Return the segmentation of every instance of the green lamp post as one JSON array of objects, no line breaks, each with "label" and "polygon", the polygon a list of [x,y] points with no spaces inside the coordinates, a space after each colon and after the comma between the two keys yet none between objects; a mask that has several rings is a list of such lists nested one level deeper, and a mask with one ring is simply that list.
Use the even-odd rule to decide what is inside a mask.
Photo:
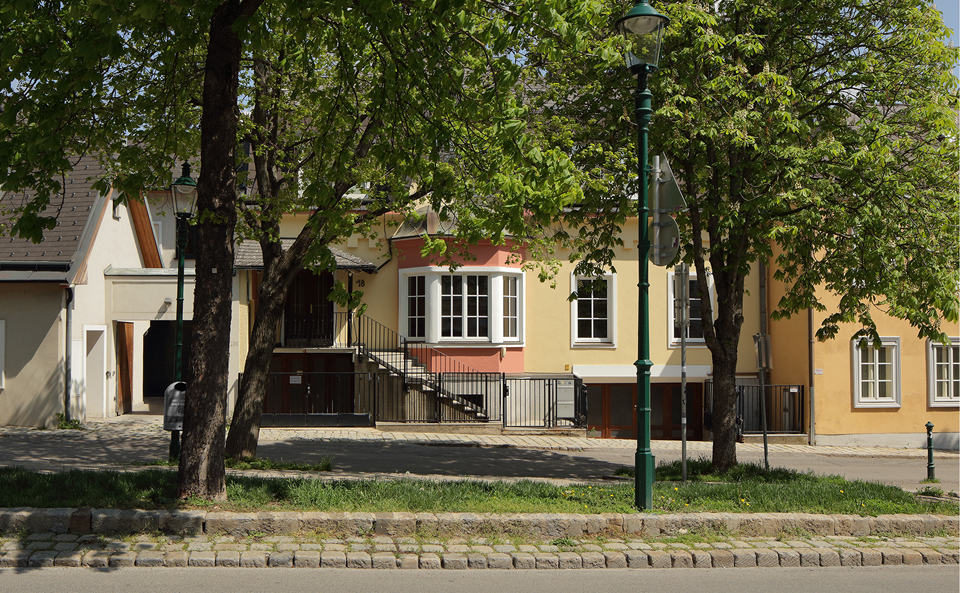
[{"label": "green lamp post", "polygon": [[652,95],[647,84],[647,77],[658,69],[663,32],[669,23],[669,18],[659,13],[646,0],[642,0],[616,22],[616,29],[625,36],[628,48],[627,65],[638,81],[635,97],[635,111],[638,127],[638,219],[640,248],[639,265],[639,311],[637,377],[638,408],[637,413],[637,449],[635,457],[635,504],[640,510],[653,508],[652,491],[655,471],[654,458],[651,451],[650,434],[651,401],[650,388],[650,370],[653,364],[649,357],[649,313],[648,296],[649,290],[648,263],[650,248],[647,219],[649,211],[648,204],[648,127],[653,111],[651,105]]},{"label": "green lamp post", "polygon": [[[191,176],[190,166],[188,162],[183,162],[181,176],[172,183],[171,191],[176,219],[176,233],[178,257],[178,276],[176,322],[175,361],[175,382],[182,381],[183,314],[185,253],[186,249],[188,220],[193,216],[196,200],[196,183]],[[180,430],[172,430],[169,456],[171,460],[179,459],[180,450]]]}]

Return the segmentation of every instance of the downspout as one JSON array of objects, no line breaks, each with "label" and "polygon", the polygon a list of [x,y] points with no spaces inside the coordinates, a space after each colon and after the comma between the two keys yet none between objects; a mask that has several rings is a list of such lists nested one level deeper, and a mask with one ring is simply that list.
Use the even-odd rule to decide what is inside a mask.
[{"label": "downspout", "polygon": [[815,418],[815,390],[814,386],[815,376],[815,362],[814,358],[815,346],[814,317],[814,312],[812,307],[808,309],[808,332],[809,336],[808,357],[809,408],[810,409],[809,428],[809,445],[816,446]]},{"label": "downspout", "polygon": [[72,346],[72,319],[71,304],[74,298],[74,293],[71,287],[68,285],[64,287],[66,291],[66,300],[65,331],[66,335],[65,346],[65,354],[64,359],[65,363],[64,378],[65,382],[64,391],[64,417],[66,421],[72,420],[71,413],[72,358],[71,354]]}]

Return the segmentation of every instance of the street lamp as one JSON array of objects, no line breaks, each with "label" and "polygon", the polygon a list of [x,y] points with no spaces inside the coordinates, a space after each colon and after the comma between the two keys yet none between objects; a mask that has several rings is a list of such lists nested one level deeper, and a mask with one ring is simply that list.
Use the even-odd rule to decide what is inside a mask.
[{"label": "street lamp", "polygon": [[659,13],[649,5],[648,0],[642,0],[616,22],[616,29],[625,37],[628,47],[626,62],[629,69],[637,78],[638,83],[635,95],[635,111],[638,127],[638,218],[640,249],[639,266],[639,312],[637,378],[638,403],[637,418],[637,449],[635,457],[635,504],[640,509],[651,509],[653,505],[652,496],[652,485],[655,475],[654,459],[650,446],[650,417],[651,413],[650,374],[652,362],[649,358],[649,315],[648,296],[649,290],[648,263],[650,248],[647,220],[649,211],[648,204],[648,127],[653,111],[651,105],[652,95],[647,85],[647,77],[658,69],[663,32],[669,23],[669,18]]},{"label": "street lamp", "polygon": [[[176,218],[176,231],[178,258],[178,283],[176,321],[175,361],[175,383],[182,382],[183,311],[184,275],[188,220],[193,216],[196,200],[196,183],[190,175],[190,164],[185,161],[182,166],[181,176],[172,183],[171,191]],[[169,456],[171,460],[179,459],[180,450],[180,430],[172,430]]]}]

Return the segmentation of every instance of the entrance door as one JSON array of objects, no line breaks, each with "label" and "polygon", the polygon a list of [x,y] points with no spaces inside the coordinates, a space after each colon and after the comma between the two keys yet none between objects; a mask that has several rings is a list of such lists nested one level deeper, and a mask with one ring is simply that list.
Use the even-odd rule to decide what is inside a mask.
[{"label": "entrance door", "polygon": [[116,327],[118,382],[118,414],[124,414],[132,412],[133,408],[132,399],[133,335],[133,322],[117,322]]},{"label": "entrance door", "polygon": [[289,289],[284,309],[283,329],[284,333],[284,347],[330,347],[333,343],[334,321],[334,304],[328,299],[334,284],[333,274],[326,272],[315,274],[309,271],[301,271],[295,278]]},{"label": "entrance door", "polygon": [[[602,438],[636,438],[637,405],[636,384],[600,384],[588,385],[588,430],[597,431]],[[651,383],[651,440],[681,440],[681,409],[680,384]],[[703,408],[702,384],[687,383],[687,439],[692,440],[703,440],[702,414]]]},{"label": "entrance door", "polygon": [[636,384],[603,384],[587,385],[588,415],[587,421],[588,429],[592,431],[598,431],[603,438],[635,438],[636,414]]},{"label": "entrance door", "polygon": [[[651,384],[651,439],[664,440],[681,440],[682,422],[681,409],[682,405],[680,384],[659,384]],[[692,440],[703,440],[702,416],[703,408],[702,385],[687,383],[687,439]]]}]

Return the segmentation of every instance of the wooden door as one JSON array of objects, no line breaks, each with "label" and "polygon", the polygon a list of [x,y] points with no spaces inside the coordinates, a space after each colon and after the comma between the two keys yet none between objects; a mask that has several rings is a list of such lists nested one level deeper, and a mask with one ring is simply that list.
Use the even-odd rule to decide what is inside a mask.
[{"label": "wooden door", "polygon": [[588,429],[599,432],[602,438],[636,438],[636,385],[629,383],[624,384],[603,384],[587,385],[588,411]]},{"label": "wooden door", "polygon": [[132,381],[133,353],[133,322],[116,322],[117,364],[118,380],[117,384],[118,400],[118,414],[125,414],[133,411]]}]

